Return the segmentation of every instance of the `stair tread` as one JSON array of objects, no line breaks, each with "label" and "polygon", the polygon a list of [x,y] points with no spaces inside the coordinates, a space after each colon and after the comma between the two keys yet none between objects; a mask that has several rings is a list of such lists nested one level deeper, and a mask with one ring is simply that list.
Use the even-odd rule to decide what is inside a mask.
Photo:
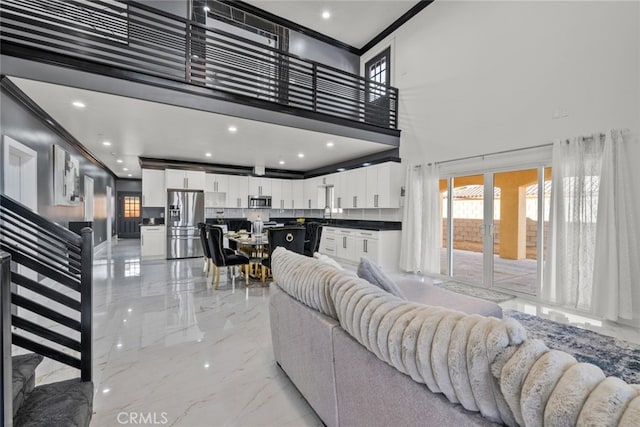
[{"label": "stair tread", "polygon": [[93,393],[93,382],[81,382],[79,378],[38,386],[30,393],[14,418],[14,427],[88,426],[92,415]]},{"label": "stair tread", "polygon": [[31,353],[12,357],[12,387],[13,409],[14,417],[22,404],[26,396],[34,389],[35,383],[35,371],[37,367],[43,359],[43,356]]}]

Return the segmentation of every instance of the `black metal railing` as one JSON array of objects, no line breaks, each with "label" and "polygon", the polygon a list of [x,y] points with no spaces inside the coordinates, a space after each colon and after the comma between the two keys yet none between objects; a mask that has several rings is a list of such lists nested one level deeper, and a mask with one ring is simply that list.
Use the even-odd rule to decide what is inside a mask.
[{"label": "black metal railing", "polygon": [[136,3],[113,0],[52,0],[42,1],[22,0],[1,0],[1,40],[46,50],[100,63],[205,87],[245,97],[256,98],[270,102],[391,129],[397,129],[398,92],[396,88],[373,82],[347,72],[296,56],[270,46]]},{"label": "black metal railing", "polygon": [[[15,328],[11,336],[12,344],[45,356],[80,370],[81,381],[92,381],[92,287],[93,231],[89,228],[84,228],[79,235],[45,219],[23,205],[4,195],[0,195],[0,250],[6,252],[15,264],[11,270],[9,284],[4,276],[2,283],[2,304],[10,294],[11,308],[11,325]],[[46,277],[42,281],[39,276]]]},{"label": "black metal railing", "polygon": [[3,426],[12,425],[13,414],[12,403],[13,398],[12,389],[12,370],[11,347],[11,292],[10,285],[11,279],[10,264],[11,258],[9,254],[0,250],[0,319],[1,323],[0,340],[1,355],[0,376],[1,382],[0,387],[1,399],[2,403],[0,407],[1,412],[0,417]]}]

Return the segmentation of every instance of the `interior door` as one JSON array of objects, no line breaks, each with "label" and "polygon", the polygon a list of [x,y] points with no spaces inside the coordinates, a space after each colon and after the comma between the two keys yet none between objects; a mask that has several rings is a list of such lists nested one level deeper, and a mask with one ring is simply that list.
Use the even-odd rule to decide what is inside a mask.
[{"label": "interior door", "polygon": [[141,209],[141,202],[142,194],[139,192],[118,192],[118,221],[117,228],[119,238],[140,238]]}]

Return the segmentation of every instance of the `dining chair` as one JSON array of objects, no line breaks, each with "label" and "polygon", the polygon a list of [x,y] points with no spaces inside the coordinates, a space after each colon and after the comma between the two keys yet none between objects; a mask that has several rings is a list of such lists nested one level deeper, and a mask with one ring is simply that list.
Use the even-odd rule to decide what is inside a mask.
[{"label": "dining chair", "polygon": [[203,254],[204,262],[203,271],[205,274],[205,278],[207,278],[210,270],[211,260],[211,254],[207,240],[207,225],[201,222],[197,224],[199,231],[200,239],[203,250]]},{"label": "dining chair", "polygon": [[313,257],[313,255],[319,248],[322,229],[322,224],[319,222],[310,222],[305,224],[306,231],[305,236],[304,255],[311,257]]},{"label": "dining chair", "polygon": [[298,226],[287,226],[283,227],[268,228],[268,236],[269,248],[268,257],[262,260],[261,275],[263,285],[266,281],[267,274],[271,264],[271,256],[274,250],[278,247],[283,247],[289,250],[300,254],[304,254],[305,232],[305,228]]},{"label": "dining chair", "polygon": [[249,285],[249,258],[230,249],[223,247],[223,231],[221,227],[212,225],[206,227],[208,231],[208,237],[207,241],[211,257],[211,262],[214,267],[215,273],[212,277],[212,284],[216,282],[215,289],[219,289],[220,275],[221,267],[227,267],[227,279],[230,275],[229,267],[232,269],[231,273],[235,274],[235,266],[245,266],[245,274],[246,284]]}]

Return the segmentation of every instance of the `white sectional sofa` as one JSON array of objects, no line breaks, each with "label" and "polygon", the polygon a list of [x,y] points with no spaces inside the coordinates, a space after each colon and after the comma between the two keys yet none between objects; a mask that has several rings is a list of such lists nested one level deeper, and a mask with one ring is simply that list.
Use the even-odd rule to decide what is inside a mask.
[{"label": "white sectional sofa", "polygon": [[[410,282],[398,284],[409,298],[421,297],[428,305],[395,297],[354,276],[312,259],[279,249],[273,253],[272,264],[274,279],[270,289],[270,316],[274,355],[277,362],[327,426],[452,426],[539,425],[547,426],[598,425],[638,426],[640,418],[639,388],[615,378],[606,378],[595,365],[576,362],[569,354],[547,348],[540,340],[527,339],[525,329],[513,319],[501,320],[501,308],[495,304]],[[446,306],[465,310],[452,310]]]}]

